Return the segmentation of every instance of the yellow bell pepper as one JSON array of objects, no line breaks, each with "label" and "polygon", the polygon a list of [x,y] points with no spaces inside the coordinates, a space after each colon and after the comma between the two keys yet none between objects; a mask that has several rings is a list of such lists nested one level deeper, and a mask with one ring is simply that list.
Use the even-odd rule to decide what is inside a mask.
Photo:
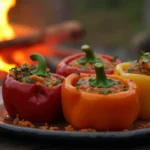
[{"label": "yellow bell pepper", "polygon": [[131,80],[135,82],[139,88],[139,99],[141,107],[140,111],[139,118],[144,119],[150,119],[150,76],[141,74],[127,73],[123,70],[128,69],[131,64],[130,62],[126,62],[119,64],[115,67],[114,74],[119,75],[123,77]]}]

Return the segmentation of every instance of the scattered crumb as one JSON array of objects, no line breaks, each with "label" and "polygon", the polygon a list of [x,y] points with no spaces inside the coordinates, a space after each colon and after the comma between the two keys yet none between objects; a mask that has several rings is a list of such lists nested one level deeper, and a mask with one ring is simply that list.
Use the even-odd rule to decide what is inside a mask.
[{"label": "scattered crumb", "polygon": [[34,126],[31,122],[22,120],[18,122],[18,125],[32,128],[35,128],[35,124]]},{"label": "scattered crumb", "polygon": [[44,126],[40,126],[39,129],[46,130],[50,127],[46,125]]},{"label": "scattered crumb", "polygon": [[138,129],[149,128],[150,128],[150,122],[147,123],[143,124],[141,124],[138,128]]},{"label": "scattered crumb", "polygon": [[[47,123],[44,124],[40,126],[34,124],[29,121],[23,120],[25,119],[20,119],[18,115],[17,115],[15,119],[11,122],[15,125],[27,127],[32,128],[37,128],[43,130],[54,130],[56,131],[61,129],[57,126],[51,126]],[[87,132],[98,132],[98,130],[92,129],[93,128],[83,129],[79,129],[81,130],[76,129],[70,124],[64,127],[65,132],[66,131],[72,131]],[[136,127],[136,125],[133,126],[135,127],[130,130],[138,129],[149,128],[150,128],[150,121],[146,122],[139,122],[139,123]],[[131,131],[128,129],[125,129],[121,131],[126,132]],[[9,121],[9,117],[6,116],[4,119],[7,121]],[[106,132],[111,132],[108,130],[106,130]]]},{"label": "scattered crumb", "polygon": [[96,130],[94,129],[89,129],[91,128],[87,129],[83,129],[79,130],[81,132],[96,132]]},{"label": "scattered crumb", "polygon": [[59,127],[50,127],[49,130],[59,130]]},{"label": "scattered crumb", "polygon": [[65,130],[68,131],[75,131],[74,127],[71,125],[69,125],[65,127]]},{"label": "scattered crumb", "polygon": [[13,124],[16,124],[16,126],[19,122],[20,121],[18,116],[13,120]]},{"label": "scattered crumb", "polygon": [[129,130],[128,129],[124,129],[123,132],[128,132]]}]

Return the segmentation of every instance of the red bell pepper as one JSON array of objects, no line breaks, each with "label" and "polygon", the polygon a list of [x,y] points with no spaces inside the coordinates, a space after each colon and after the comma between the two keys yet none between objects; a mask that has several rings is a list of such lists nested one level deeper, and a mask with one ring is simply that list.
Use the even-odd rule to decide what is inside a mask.
[{"label": "red bell pepper", "polygon": [[[66,77],[71,74],[74,73],[79,73],[77,72],[84,73],[90,73],[94,74],[95,73],[95,69],[90,69],[92,70],[87,69],[87,70],[79,68],[69,66],[68,64],[73,60],[78,59],[79,57],[80,61],[81,62],[85,63],[87,62],[92,63],[96,63],[97,61],[96,55],[94,53],[91,48],[87,45],[83,45],[81,48],[84,52],[79,53],[75,54],[69,56],[64,58],[58,65],[56,69],[56,73],[61,75],[65,77]],[[100,57],[101,55],[101,57],[106,59],[113,63],[113,61],[117,64],[121,63],[121,60],[117,59],[114,60],[114,57],[104,54],[99,54]],[[110,69],[105,69],[105,73],[108,74],[113,74],[114,70],[114,68],[108,68]],[[80,58],[81,57],[83,57],[84,55],[85,57],[81,59]]]},{"label": "red bell pepper", "polygon": [[[5,77],[5,78],[3,82],[2,89],[2,93],[4,105],[7,111],[9,116],[14,119],[18,114],[22,119],[27,120],[33,122],[43,123],[47,122],[48,123],[58,119],[59,116],[61,116],[61,88],[62,84],[61,83],[54,86],[50,89],[48,87],[41,85],[26,83],[21,82],[15,79],[9,74]],[[38,65],[34,71],[33,69],[30,73],[33,75],[47,77],[49,74],[46,71],[46,63],[44,59],[45,58],[40,55],[36,54],[32,54],[30,58],[33,60],[38,60]],[[63,81],[65,77],[52,73],[50,73],[50,75],[59,78]]]}]

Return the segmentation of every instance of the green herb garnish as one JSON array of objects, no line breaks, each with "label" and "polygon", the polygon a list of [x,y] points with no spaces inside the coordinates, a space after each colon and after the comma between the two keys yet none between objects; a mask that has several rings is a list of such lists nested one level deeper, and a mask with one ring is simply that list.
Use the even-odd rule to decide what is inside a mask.
[{"label": "green herb garnish", "polygon": [[145,52],[141,51],[142,55],[140,56],[139,57],[137,60],[138,63],[141,58],[142,62],[143,63],[147,63],[148,61],[147,57],[148,58],[150,58],[150,53],[149,52]]},{"label": "green herb garnish", "polygon": [[78,87],[76,87],[76,90],[79,91],[81,89]]},{"label": "green herb garnish", "polygon": [[150,53],[148,52],[140,51],[142,52],[142,56],[144,56],[150,58]]},{"label": "green herb garnish", "polygon": [[20,68],[15,69],[19,72],[20,71],[22,71],[22,69]]},{"label": "green herb garnish", "polygon": [[87,66],[81,66],[80,68],[84,70],[88,69],[87,68]]},{"label": "green herb garnish", "polygon": [[25,78],[25,82],[28,83],[33,83],[33,79],[32,81],[27,75]]},{"label": "green herb garnish", "polygon": [[110,93],[112,92],[108,89],[103,89],[105,90],[101,90],[101,93],[105,95],[106,95]]},{"label": "green herb garnish", "polygon": [[48,86],[52,83],[50,82],[47,82],[45,83],[47,87]]},{"label": "green herb garnish", "polygon": [[114,56],[112,60],[112,62],[116,62],[116,61],[119,57],[118,56]]},{"label": "green herb garnish", "polygon": [[134,70],[135,69],[129,68],[128,71],[128,73],[132,73]]},{"label": "green herb garnish", "polygon": [[61,78],[57,78],[56,80],[56,84],[60,84],[62,82]]},{"label": "green herb garnish", "polygon": [[16,70],[17,68],[18,67],[14,67],[9,70],[11,71],[12,70]]},{"label": "green herb garnish", "polygon": [[125,87],[124,86],[124,91],[126,91],[130,88]]},{"label": "green herb garnish", "polygon": [[142,60],[143,63],[147,63],[148,61],[148,59],[144,58]]},{"label": "green herb garnish", "polygon": [[85,83],[86,82],[80,80],[76,83],[79,84],[81,85]]}]

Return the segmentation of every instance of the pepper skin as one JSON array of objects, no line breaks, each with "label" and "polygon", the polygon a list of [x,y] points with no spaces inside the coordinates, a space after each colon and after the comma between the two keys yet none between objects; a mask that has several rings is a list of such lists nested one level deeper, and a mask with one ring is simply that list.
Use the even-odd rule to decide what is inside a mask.
[{"label": "pepper skin", "polygon": [[[57,84],[59,85],[53,86],[50,90],[46,87],[40,85],[24,83],[20,82],[16,80],[8,74],[5,78],[3,82],[2,89],[2,93],[4,105],[8,113],[11,118],[15,118],[18,114],[22,119],[27,120],[33,122],[43,123],[47,123],[52,122],[61,116],[62,111],[61,108],[61,88],[62,84]],[[50,74],[56,77],[61,77],[62,81],[65,79],[62,76],[55,74],[52,73]]]},{"label": "pepper skin", "polygon": [[150,93],[149,87],[150,89],[150,77],[148,75],[128,73],[124,72],[125,69],[129,67],[131,63],[127,62],[123,62],[125,63],[122,63],[116,66],[114,73],[114,74],[119,75],[123,77],[134,81],[139,87],[140,92],[139,95],[139,99],[141,107],[140,111],[139,118],[146,119],[150,119],[150,95],[149,91]]},{"label": "pepper skin", "polygon": [[[56,73],[61,75],[65,77],[66,77],[72,73],[79,73],[77,72],[84,73],[89,73],[94,74],[95,72],[94,68],[93,70],[86,70],[82,69],[69,66],[68,63],[75,59],[82,57],[80,56],[85,56],[86,54],[82,52],[80,53],[74,54],[64,58],[58,65],[56,69]],[[113,59],[113,57],[108,55],[101,54],[99,55],[103,57],[101,58],[104,58],[110,61],[114,60]],[[113,74],[114,70],[113,68],[109,69],[105,69],[106,74]],[[116,65],[117,64],[121,63],[121,60],[117,59],[116,61]]]},{"label": "pepper skin", "polygon": [[105,95],[101,94],[96,94],[85,92],[78,90],[72,85],[80,79],[78,78],[89,76],[89,74],[82,73],[78,74],[77,73],[73,73],[67,77],[66,78],[63,82],[62,87],[62,108],[65,119],[76,128],[80,129],[91,128],[99,130],[121,130],[129,128],[134,122],[139,114],[140,106],[138,99],[138,88],[135,83],[131,81],[116,75],[107,75],[108,78],[119,80],[127,86],[129,87],[128,91],[124,91],[119,93]]}]

